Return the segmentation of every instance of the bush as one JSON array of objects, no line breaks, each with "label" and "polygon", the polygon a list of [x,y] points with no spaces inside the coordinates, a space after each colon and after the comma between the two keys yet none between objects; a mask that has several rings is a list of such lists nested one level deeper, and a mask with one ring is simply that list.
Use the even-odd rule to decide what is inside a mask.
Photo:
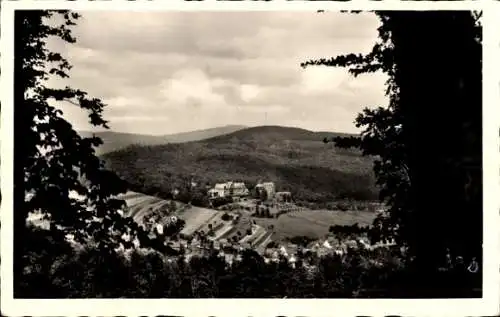
[{"label": "bush", "polygon": [[225,205],[227,205],[233,203],[233,201],[231,197],[217,197],[211,201],[213,208],[217,208],[223,206],[227,208]]},{"label": "bush", "polygon": [[174,223],[169,223],[169,224],[164,226],[163,234],[166,236],[173,236],[179,234],[179,232],[183,229],[185,225],[185,221],[182,219],[176,219],[178,220]]},{"label": "bush", "polygon": [[268,243],[266,247],[267,248],[277,248],[278,246],[278,244],[276,242],[272,241]]},{"label": "bush", "polygon": [[222,220],[224,221],[228,221],[233,220],[233,217],[226,213],[224,213],[221,217]]},{"label": "bush", "polygon": [[344,203],[337,203],[336,208],[339,210],[344,211],[348,211],[350,207],[348,204]]},{"label": "bush", "polygon": [[308,244],[314,240],[314,239],[311,238],[306,236],[297,236],[290,238],[290,242],[294,244],[301,245],[299,246],[304,246],[304,247],[308,245]]}]

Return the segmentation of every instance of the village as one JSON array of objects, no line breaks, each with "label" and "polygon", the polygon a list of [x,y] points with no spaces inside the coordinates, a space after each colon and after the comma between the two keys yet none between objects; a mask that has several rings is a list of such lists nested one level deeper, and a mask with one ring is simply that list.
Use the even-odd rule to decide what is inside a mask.
[{"label": "village", "polygon": [[[252,194],[243,182],[217,183],[206,192],[211,202],[225,198],[227,203],[211,208],[204,208],[181,203],[174,200],[166,200],[136,192],[129,192],[118,197],[125,200],[127,206],[120,213],[126,217],[130,217],[149,232],[149,237],[158,241],[164,246],[164,254],[170,262],[182,255],[187,262],[194,257],[201,257],[215,254],[224,258],[228,265],[241,260],[243,252],[253,250],[263,257],[266,263],[286,261],[294,268],[298,264],[310,268],[314,268],[314,264],[319,258],[333,254],[341,256],[351,249],[362,249],[373,250],[377,248],[392,246],[395,242],[370,244],[366,235],[361,233],[344,235],[339,232],[332,231],[318,239],[301,236],[297,236],[287,241],[273,239],[275,231],[274,225],[263,226],[256,222],[261,218],[276,219],[285,213],[301,213],[302,207],[295,206],[291,193],[287,191],[277,191],[274,182],[261,182],[256,185]],[[32,215],[31,222],[36,225],[49,228],[48,223],[39,221],[37,215]],[[123,239],[132,243],[139,250],[141,246],[137,238],[131,240],[129,235],[124,233]],[[73,193],[71,197],[82,198]],[[123,244],[119,249],[125,251]]]},{"label": "village", "polygon": [[[298,263],[303,266],[313,267],[314,259],[333,254],[342,255],[350,248],[372,249],[391,244],[370,245],[366,236],[362,235],[341,236],[332,231],[321,239],[307,239],[307,237],[298,237],[292,241],[273,241],[274,225],[263,226],[257,223],[258,218],[276,218],[285,213],[300,212],[302,208],[294,204],[292,194],[287,191],[277,191],[274,182],[259,182],[251,192],[244,183],[230,181],[223,183],[217,183],[206,191],[212,208],[202,208],[188,204],[182,205],[170,202],[164,204],[156,200],[147,208],[142,207],[139,213],[125,196],[129,208],[128,215],[135,215],[134,219],[149,229],[151,237],[160,237],[166,247],[166,256],[172,261],[181,254],[187,262],[194,257],[216,254],[224,259],[229,264],[239,261],[246,250],[253,250],[262,256],[267,263],[285,260],[294,268]],[[141,203],[135,202],[135,206],[145,205],[145,200]],[[215,201],[225,201],[218,206]],[[139,247],[138,241],[133,242]],[[136,217],[142,213],[143,217]]]}]

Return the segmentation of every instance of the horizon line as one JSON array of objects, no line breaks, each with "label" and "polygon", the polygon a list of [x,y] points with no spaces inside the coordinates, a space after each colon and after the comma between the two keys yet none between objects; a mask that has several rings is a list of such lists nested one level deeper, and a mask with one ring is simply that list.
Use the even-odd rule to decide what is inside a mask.
[{"label": "horizon line", "polygon": [[305,128],[298,126],[292,126],[272,124],[264,125],[258,125],[228,124],[226,125],[216,126],[202,129],[190,130],[170,133],[156,134],[141,133],[139,132],[122,131],[116,130],[112,128],[108,129],[104,129],[100,128],[95,130],[85,129],[75,129],[75,131],[79,132],[97,133],[110,132],[126,134],[158,137],[167,136],[188,133],[200,132],[210,130],[221,128],[232,127],[241,127],[241,130],[246,129],[260,127],[272,127],[293,128],[300,129],[313,132],[322,132],[335,133],[350,134],[355,135],[360,133],[340,131],[326,130],[322,129],[318,130],[314,130]]}]

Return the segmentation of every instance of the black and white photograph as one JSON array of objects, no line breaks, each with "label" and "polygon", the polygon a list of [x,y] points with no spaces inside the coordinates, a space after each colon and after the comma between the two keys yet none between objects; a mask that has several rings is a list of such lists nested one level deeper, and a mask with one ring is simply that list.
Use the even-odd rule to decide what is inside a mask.
[{"label": "black and white photograph", "polygon": [[[13,72],[9,98],[2,100],[4,111],[12,114],[10,135],[2,118],[2,137],[12,137],[12,153],[7,157],[2,141],[2,265],[11,256],[2,272],[2,303],[9,295],[9,310],[19,300],[72,299],[246,299],[364,299],[410,300],[445,299],[478,300],[486,298],[487,270],[500,273],[493,252],[485,253],[487,213],[498,215],[498,205],[485,203],[487,178],[498,177],[497,172],[485,174],[485,136],[499,133],[483,129],[484,112],[483,81],[483,10],[398,10],[307,10],[233,11],[204,10],[96,10],[39,8],[18,10],[12,3],[7,8],[12,18],[2,22],[2,29],[12,27],[12,35],[2,45],[2,60],[10,38]],[[17,304],[16,312],[31,308]]]}]

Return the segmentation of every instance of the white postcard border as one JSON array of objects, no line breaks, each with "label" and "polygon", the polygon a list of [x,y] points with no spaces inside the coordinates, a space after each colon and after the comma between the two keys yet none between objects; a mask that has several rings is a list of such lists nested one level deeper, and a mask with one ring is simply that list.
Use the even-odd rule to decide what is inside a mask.
[{"label": "white postcard border", "polygon": [[[1,207],[1,306],[2,314],[8,316],[87,316],[97,315],[104,316],[165,315],[188,316],[337,316],[378,316],[396,315],[431,316],[489,316],[499,314],[500,282],[499,260],[500,190],[500,144],[499,140],[500,122],[500,64],[498,60],[500,44],[500,5],[491,1],[429,2],[367,1],[333,2],[272,1],[268,2],[238,1],[233,2],[201,1],[112,1],[3,1],[1,11],[1,80],[3,110],[1,114],[1,187],[3,200]],[[13,161],[13,93],[12,89],[13,77],[13,9],[125,10],[156,10],[217,11],[260,10],[273,11],[356,10],[484,10],[483,25],[484,29],[483,52],[483,157],[484,225],[484,256],[483,299],[478,299],[380,300],[358,299],[139,299],[26,300],[12,298],[12,277],[13,219],[12,215]]]}]

